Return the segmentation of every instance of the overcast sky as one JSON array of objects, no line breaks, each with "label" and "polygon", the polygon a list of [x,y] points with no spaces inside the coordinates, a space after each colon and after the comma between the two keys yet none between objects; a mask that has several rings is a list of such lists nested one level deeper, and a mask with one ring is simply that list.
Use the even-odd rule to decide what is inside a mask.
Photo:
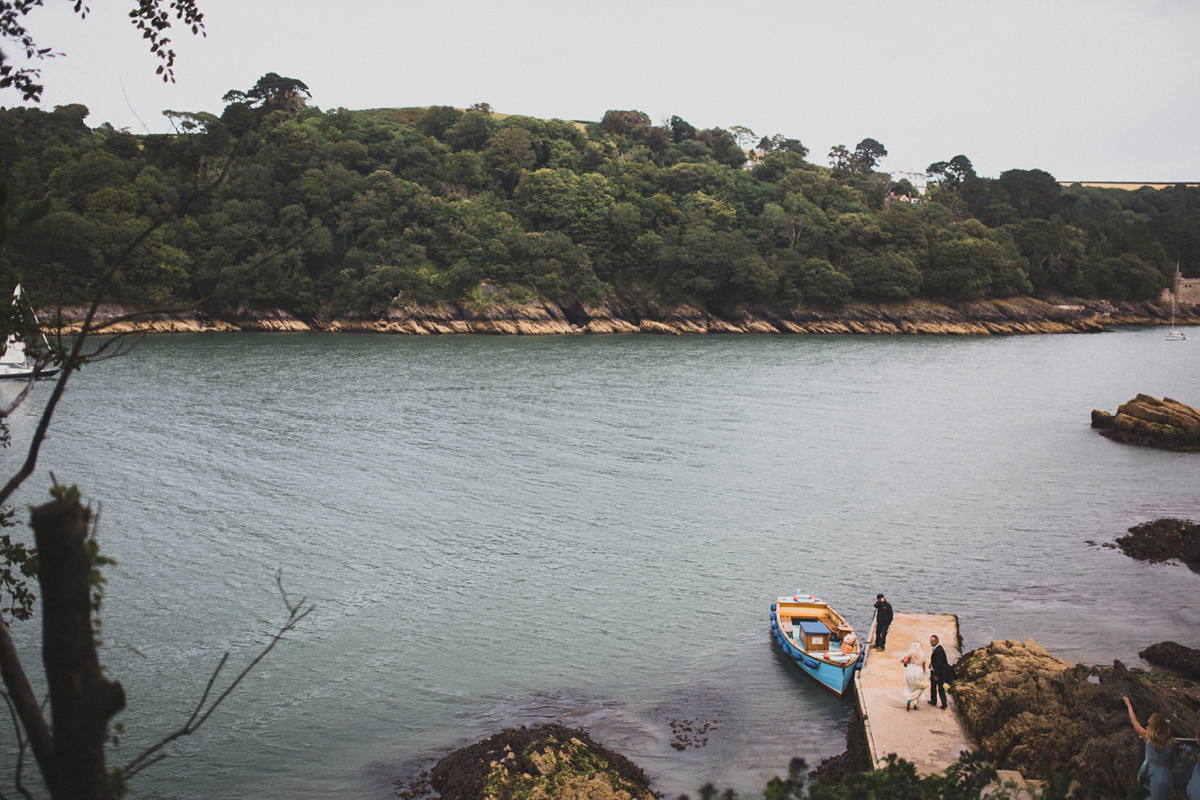
[{"label": "overcast sky", "polygon": [[[174,29],[177,83],[165,86],[154,74],[157,63],[126,15],[134,0],[93,0],[86,21],[72,15],[70,0],[49,0],[25,19],[38,42],[66,55],[41,63],[46,90],[42,107],[79,102],[90,108],[89,125],[110,124],[136,133],[169,131],[162,109],[219,112],[227,89],[248,89],[267,71],[305,81],[320,109],[489,104],[500,113],[598,121],[607,109],[638,109],[658,122],[677,114],[699,128],[744,125],[761,136],[779,133],[802,140],[820,165],[831,147],[873,137],[888,148],[887,171],[922,171],[929,163],[965,153],[981,175],[994,177],[1008,168],[1043,168],[1061,180],[1200,181],[1200,0],[885,0],[716,2],[696,0],[199,0],[208,37]],[[0,92],[3,105],[21,104],[15,92]]]}]

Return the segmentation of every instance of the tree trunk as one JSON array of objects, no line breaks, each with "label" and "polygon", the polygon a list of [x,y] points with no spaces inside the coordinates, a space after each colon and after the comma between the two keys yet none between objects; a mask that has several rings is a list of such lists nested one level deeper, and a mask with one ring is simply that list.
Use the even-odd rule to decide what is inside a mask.
[{"label": "tree trunk", "polygon": [[125,706],[125,694],[120,684],[106,679],[101,671],[92,624],[90,571],[93,567],[86,548],[90,511],[75,500],[57,500],[33,509],[31,519],[38,549],[43,615],[43,658],[49,690],[54,746],[50,773],[43,775],[54,799],[106,800],[110,797],[104,751],[108,720]]}]

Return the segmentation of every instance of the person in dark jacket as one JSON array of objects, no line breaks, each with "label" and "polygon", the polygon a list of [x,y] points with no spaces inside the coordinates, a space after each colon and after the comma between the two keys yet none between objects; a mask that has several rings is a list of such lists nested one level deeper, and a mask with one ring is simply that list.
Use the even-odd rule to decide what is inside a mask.
[{"label": "person in dark jacket", "polygon": [[935,635],[931,635],[930,642],[932,649],[930,663],[930,669],[931,675],[929,704],[936,706],[940,694],[940,704],[942,709],[947,709],[947,697],[944,685],[954,679],[954,673],[949,664],[945,650],[939,643],[939,638]]},{"label": "person in dark jacket", "polygon": [[879,649],[885,649],[886,639],[887,633],[893,619],[893,610],[891,605],[885,598],[884,594],[878,594],[874,606],[876,610],[876,636],[874,646]]}]

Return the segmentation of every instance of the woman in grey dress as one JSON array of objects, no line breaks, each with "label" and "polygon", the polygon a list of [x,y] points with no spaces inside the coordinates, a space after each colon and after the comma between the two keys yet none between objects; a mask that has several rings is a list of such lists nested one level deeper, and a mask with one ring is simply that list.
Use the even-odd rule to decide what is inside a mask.
[{"label": "woman in grey dress", "polygon": [[1153,713],[1148,722],[1147,727],[1143,728],[1137,719],[1128,696],[1122,697],[1127,707],[1131,722],[1136,732],[1145,741],[1145,761],[1150,781],[1149,800],[1172,800],[1174,786],[1171,770],[1174,760],[1176,748],[1167,716],[1157,712]]},{"label": "woman in grey dress", "polygon": [[1193,766],[1191,777],[1187,786],[1187,796],[1188,800],[1200,800],[1200,722],[1198,722],[1194,735],[1197,746],[1197,751],[1196,762]]}]

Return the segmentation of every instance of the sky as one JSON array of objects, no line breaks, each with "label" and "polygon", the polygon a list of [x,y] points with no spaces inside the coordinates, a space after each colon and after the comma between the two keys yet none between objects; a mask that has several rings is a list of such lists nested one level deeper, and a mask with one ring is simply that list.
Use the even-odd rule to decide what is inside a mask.
[{"label": "sky", "polygon": [[[883,170],[923,172],[929,164],[965,153],[981,176],[995,177],[1007,169],[1044,169],[1062,181],[1200,182],[1200,0],[761,0],[753,3],[665,0],[200,0],[207,35],[201,38],[178,26],[171,34],[177,55],[175,84],[164,84],[154,73],[158,63],[126,15],[136,0],[93,0],[85,21],[72,13],[73,0],[48,0],[25,18],[38,43],[65,55],[40,62],[45,89],[42,108],[81,102],[89,108],[88,125],[110,124],[137,133],[170,131],[162,110],[222,112],[221,97],[230,89],[246,90],[271,71],[307,83],[314,105],[326,110],[487,103],[498,113],[598,121],[608,109],[641,110],[657,123],[677,115],[699,128],[745,126],[760,136],[778,134],[799,139],[811,150],[809,161],[827,165],[829,148],[874,137],[888,149]],[[22,105],[17,92],[2,90],[0,106]],[[20,52],[5,42],[0,47],[11,58]]]}]

